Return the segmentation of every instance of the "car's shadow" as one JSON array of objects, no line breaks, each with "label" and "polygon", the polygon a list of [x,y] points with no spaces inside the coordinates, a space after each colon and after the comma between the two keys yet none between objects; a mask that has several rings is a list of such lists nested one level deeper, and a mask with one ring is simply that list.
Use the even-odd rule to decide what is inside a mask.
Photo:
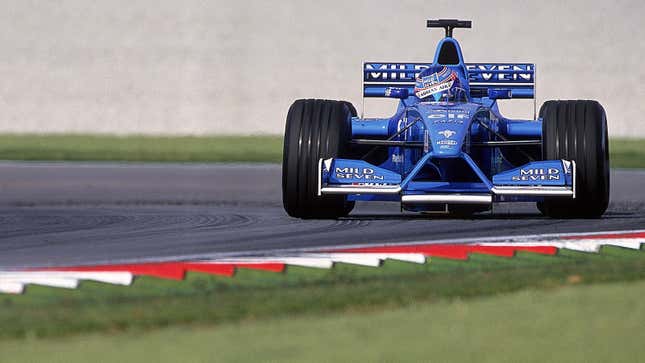
[{"label": "car's shadow", "polygon": [[425,220],[429,221],[438,220],[461,220],[465,221],[472,220],[543,220],[547,221],[568,220],[585,220],[590,221],[608,219],[636,219],[645,217],[644,213],[620,212],[609,211],[599,218],[595,218],[583,219],[579,218],[563,219],[555,219],[544,216],[538,212],[534,213],[529,212],[511,213],[482,213],[469,216],[461,216],[448,214],[434,213],[417,213],[387,214],[357,213],[339,219],[343,220],[370,221],[386,220],[397,221]]},{"label": "car's shadow", "polygon": [[538,213],[525,213],[503,214],[478,214],[470,216],[459,216],[447,214],[433,213],[434,214],[427,213],[390,215],[380,214],[359,214],[361,213],[349,215],[340,219],[347,220],[359,220],[363,221],[376,220],[399,220],[403,221],[408,220],[478,220],[510,220],[521,219],[525,220],[530,219],[549,219]]}]

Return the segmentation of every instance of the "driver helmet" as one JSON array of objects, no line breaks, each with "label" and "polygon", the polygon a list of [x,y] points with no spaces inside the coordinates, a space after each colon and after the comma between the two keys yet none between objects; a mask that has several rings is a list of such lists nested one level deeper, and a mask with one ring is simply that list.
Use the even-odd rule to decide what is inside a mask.
[{"label": "driver helmet", "polygon": [[434,65],[427,68],[420,73],[416,79],[414,92],[416,97],[423,102],[449,102],[464,101],[466,98],[466,93],[462,85],[461,79],[456,71],[446,66]]}]

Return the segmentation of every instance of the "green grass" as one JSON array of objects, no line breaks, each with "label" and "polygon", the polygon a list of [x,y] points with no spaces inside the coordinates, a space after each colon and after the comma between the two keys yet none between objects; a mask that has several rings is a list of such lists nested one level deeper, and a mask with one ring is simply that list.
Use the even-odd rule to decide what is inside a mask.
[{"label": "green grass", "polygon": [[[0,160],[82,161],[137,161],[160,162],[269,162],[276,163],[281,161],[282,145],[282,138],[278,136],[214,136],[192,137],[130,136],[123,137],[106,135],[59,135],[5,134],[0,136]],[[610,146],[612,167],[625,168],[645,168],[645,139],[611,139]]]},{"label": "green grass", "polygon": [[266,362],[409,362],[433,361],[484,362],[635,362],[642,356],[645,315],[645,281],[627,283],[601,284],[589,287],[569,287],[544,291],[531,290],[476,299],[413,303],[406,306],[369,311],[347,311],[333,315],[284,316],[263,320],[248,319],[240,323],[214,326],[170,327],[151,332],[131,332],[123,334],[96,334],[60,339],[32,339],[0,342],[0,361],[13,362],[145,362],[212,362]]},{"label": "green grass", "polygon": [[5,134],[0,136],[0,160],[76,161],[131,161],[166,162],[281,162],[282,138],[278,136],[218,136],[196,137],[128,136],[90,135],[33,135]]},{"label": "green grass", "polygon": [[174,325],[190,326],[282,317],[318,315],[342,311],[377,311],[423,303],[460,299],[467,299],[527,289],[550,289],[574,283],[587,284],[612,281],[631,281],[645,278],[645,252],[606,247],[601,255],[563,251],[556,257],[522,253],[512,259],[474,254],[468,262],[436,259],[425,265],[390,261],[379,269],[340,264],[332,270],[322,270],[292,267],[284,274],[247,270],[241,270],[233,279],[199,274],[189,274],[186,281],[179,282],[140,277],[132,287],[113,286],[96,283],[84,283],[79,290],[63,290],[32,285],[24,296],[0,296],[0,340],[30,337],[56,337],[91,332],[137,332]]},{"label": "green grass", "polygon": [[611,166],[617,168],[645,168],[645,140],[641,139],[610,139],[610,152]]}]

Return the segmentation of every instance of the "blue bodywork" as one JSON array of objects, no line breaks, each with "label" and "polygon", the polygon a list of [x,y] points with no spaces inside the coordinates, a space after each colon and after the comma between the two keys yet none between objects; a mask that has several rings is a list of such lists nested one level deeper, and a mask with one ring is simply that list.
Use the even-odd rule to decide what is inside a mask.
[{"label": "blue bodywork", "polygon": [[[508,119],[500,114],[497,103],[498,99],[533,99],[535,89],[535,65],[528,63],[465,63],[460,46],[454,38],[447,37],[439,41],[433,63],[400,63],[366,62],[363,69],[364,97],[396,97],[400,99],[397,109],[392,117],[364,119],[357,117],[351,118],[352,144],[366,155],[355,159],[329,159],[320,161],[319,194],[346,194],[350,200],[367,200],[400,201],[407,210],[432,210],[440,204],[485,204],[508,201],[539,201],[546,197],[558,196],[575,199],[575,162],[563,160],[541,160],[542,119],[518,120]],[[420,73],[430,66],[446,66],[465,77],[469,95],[463,102],[429,102],[415,96],[415,81]],[[380,148],[379,158],[374,156],[374,148]]]}]

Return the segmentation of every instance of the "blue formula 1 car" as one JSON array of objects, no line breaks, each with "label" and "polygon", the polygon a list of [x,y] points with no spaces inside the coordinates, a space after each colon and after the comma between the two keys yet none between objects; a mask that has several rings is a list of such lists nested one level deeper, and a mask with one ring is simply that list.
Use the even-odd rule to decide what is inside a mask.
[{"label": "blue formula 1 car", "polygon": [[312,99],[296,100],[288,111],[284,143],[282,188],[284,208],[290,216],[302,218],[335,218],[347,215],[353,209],[355,201],[398,201],[404,210],[424,212],[439,211],[463,216],[488,210],[497,202],[535,202],[543,215],[559,218],[590,218],[602,216],[609,204],[609,169],[606,112],[598,102],[589,100],[562,100],[545,102],[534,120],[517,120],[503,117],[498,110],[497,99],[534,99],[535,65],[526,63],[465,63],[458,42],[452,36],[453,28],[471,28],[471,21],[443,20],[427,20],[428,28],[445,28],[446,36],[439,43],[432,63],[400,63],[366,62],[363,67],[364,97],[387,97],[400,99],[396,113],[390,118],[358,118],[354,107],[350,102]]}]

